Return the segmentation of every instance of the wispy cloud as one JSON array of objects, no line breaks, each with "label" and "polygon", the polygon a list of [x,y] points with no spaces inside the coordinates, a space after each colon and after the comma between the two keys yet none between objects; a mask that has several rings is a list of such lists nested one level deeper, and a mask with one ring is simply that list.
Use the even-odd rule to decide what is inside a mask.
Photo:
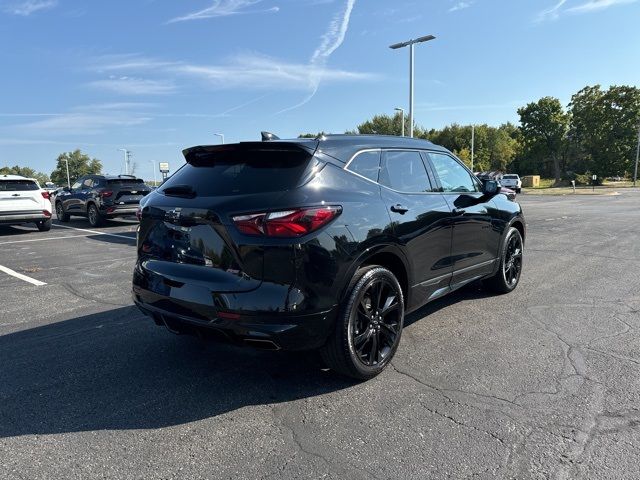
[{"label": "wispy cloud", "polygon": [[199,11],[193,12],[183,16],[176,17],[168,21],[168,23],[223,17],[241,14],[270,13],[274,13],[280,11],[278,6],[265,9],[252,10],[248,8],[253,6],[262,2],[264,0],[215,0],[212,5]]},{"label": "wispy cloud", "polygon": [[15,2],[7,4],[4,8],[5,12],[21,16],[28,16],[36,12],[52,8],[58,4],[58,0],[27,0],[25,1]]},{"label": "wispy cloud", "polygon": [[465,9],[470,7],[473,3],[472,1],[457,1],[453,6],[448,9],[449,12],[453,12]]},{"label": "wispy cloud", "polygon": [[320,46],[314,51],[310,61],[309,83],[310,93],[302,101],[292,106],[277,112],[278,114],[287,112],[300,107],[307,103],[315,96],[324,77],[321,73],[326,71],[326,65],[330,56],[341,46],[344,41],[349,25],[351,16],[356,0],[347,0],[343,9],[335,14],[327,30],[321,38]]},{"label": "wispy cloud", "polygon": [[538,13],[535,19],[538,22],[551,21],[559,19],[561,15],[566,13],[571,14],[580,14],[600,11],[614,6],[635,3],[639,0],[589,0],[580,4],[571,6],[569,4],[569,0],[559,0],[556,4]]},{"label": "wispy cloud", "polygon": [[171,82],[163,80],[154,80],[124,76],[111,76],[107,79],[97,80],[89,83],[89,86],[100,89],[123,95],[164,95],[172,93],[176,91],[176,86]]}]

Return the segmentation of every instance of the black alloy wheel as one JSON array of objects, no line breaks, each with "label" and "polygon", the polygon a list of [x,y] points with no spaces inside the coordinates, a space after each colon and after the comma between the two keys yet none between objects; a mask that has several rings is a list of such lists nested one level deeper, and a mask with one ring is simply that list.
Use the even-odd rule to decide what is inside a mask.
[{"label": "black alloy wheel", "polygon": [[88,208],[88,210],[87,214],[89,222],[92,227],[97,227],[101,225],[102,223],[102,218],[97,208],[94,204],[90,204]]},{"label": "black alloy wheel", "polygon": [[485,285],[497,293],[508,293],[514,290],[518,284],[522,272],[523,262],[523,249],[524,243],[520,232],[512,226],[507,233],[503,245],[502,254],[499,268],[494,276],[484,281]]},{"label": "black alloy wheel", "polygon": [[339,373],[361,380],[366,380],[372,378],[381,372],[392,359],[400,341],[404,319],[404,299],[402,290],[398,281],[391,271],[379,266],[368,266],[360,269],[354,276],[336,323],[336,331],[321,350],[322,356],[328,366]]},{"label": "black alloy wheel", "polygon": [[61,201],[60,203],[60,201],[56,203],[56,216],[59,221],[64,222],[68,222],[70,218],[70,216],[64,212],[64,208]]}]

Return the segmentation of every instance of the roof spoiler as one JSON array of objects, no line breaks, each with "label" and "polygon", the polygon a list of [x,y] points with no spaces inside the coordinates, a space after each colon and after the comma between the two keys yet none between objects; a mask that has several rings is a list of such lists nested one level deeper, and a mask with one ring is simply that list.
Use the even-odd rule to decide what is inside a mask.
[{"label": "roof spoiler", "polygon": [[185,149],[182,152],[187,163],[191,163],[203,155],[236,151],[262,150],[277,151],[294,151],[303,152],[310,155],[314,155],[316,151],[319,142],[316,142],[313,146],[295,142],[282,141],[276,142],[262,141],[264,142],[243,142],[235,144],[220,144],[204,146],[196,146]]},{"label": "roof spoiler", "polygon": [[266,131],[262,131],[261,134],[261,138],[263,142],[265,142],[275,140],[280,140],[280,138],[274,134]]}]

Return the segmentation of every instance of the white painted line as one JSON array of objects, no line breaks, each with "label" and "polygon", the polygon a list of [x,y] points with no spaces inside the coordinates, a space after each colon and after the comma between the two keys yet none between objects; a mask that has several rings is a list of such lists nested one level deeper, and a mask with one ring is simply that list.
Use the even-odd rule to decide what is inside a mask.
[{"label": "white painted line", "polygon": [[121,238],[127,239],[132,241],[136,241],[136,237],[131,237],[123,235],[116,234],[85,229],[63,225],[53,224],[54,227],[66,228],[69,229],[86,232],[97,235],[103,235]]},{"label": "white painted line", "polygon": [[0,265],[0,271],[29,283],[37,286],[41,286],[46,285],[46,283],[32,278],[14,271],[14,270],[8,268]]},{"label": "white painted line", "polygon": [[60,240],[68,238],[73,238],[86,237],[90,234],[85,234],[83,235],[73,235],[57,237],[51,237],[34,239],[3,242],[0,242],[0,245],[16,244],[21,243],[34,242],[47,241],[56,240]]}]

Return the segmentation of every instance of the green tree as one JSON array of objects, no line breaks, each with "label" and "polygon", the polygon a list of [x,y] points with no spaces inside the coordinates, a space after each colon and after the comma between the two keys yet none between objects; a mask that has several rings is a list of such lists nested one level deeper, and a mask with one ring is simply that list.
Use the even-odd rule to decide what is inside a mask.
[{"label": "green tree", "polygon": [[640,88],[628,86],[612,86],[604,92],[599,85],[585,87],[573,96],[569,106],[572,118],[571,138],[583,166],[583,171],[587,169],[601,178],[612,175],[621,175],[631,171],[635,155],[638,127],[640,123]]},{"label": "green tree", "polygon": [[[403,119],[405,124],[405,135],[408,135],[409,127],[408,118],[403,118],[401,113],[393,116],[387,115],[376,115],[371,119],[357,126],[357,132],[360,134],[368,134],[389,135],[400,136],[402,132],[402,125]],[[416,137],[421,135],[422,130],[418,127],[414,127],[414,134]]]},{"label": "green tree", "polygon": [[46,174],[41,172],[37,172],[33,169],[29,167],[21,167],[17,165],[11,167],[4,167],[0,168],[0,174],[14,175],[18,175],[29,178],[35,178],[41,186],[46,182],[50,181],[49,176]]},{"label": "green tree", "polygon": [[539,165],[550,161],[556,185],[560,183],[562,175],[563,158],[566,151],[570,117],[565,111],[559,99],[552,97],[544,97],[517,110],[520,117],[520,129],[522,137],[523,155],[535,164]]},{"label": "green tree", "polygon": [[78,150],[60,154],[57,159],[57,164],[55,170],[51,173],[51,178],[53,182],[59,185],[67,185],[67,173],[65,160],[68,161],[70,179],[72,184],[78,178],[84,175],[91,174],[100,174],[102,169],[102,164],[98,159],[92,158]]}]

